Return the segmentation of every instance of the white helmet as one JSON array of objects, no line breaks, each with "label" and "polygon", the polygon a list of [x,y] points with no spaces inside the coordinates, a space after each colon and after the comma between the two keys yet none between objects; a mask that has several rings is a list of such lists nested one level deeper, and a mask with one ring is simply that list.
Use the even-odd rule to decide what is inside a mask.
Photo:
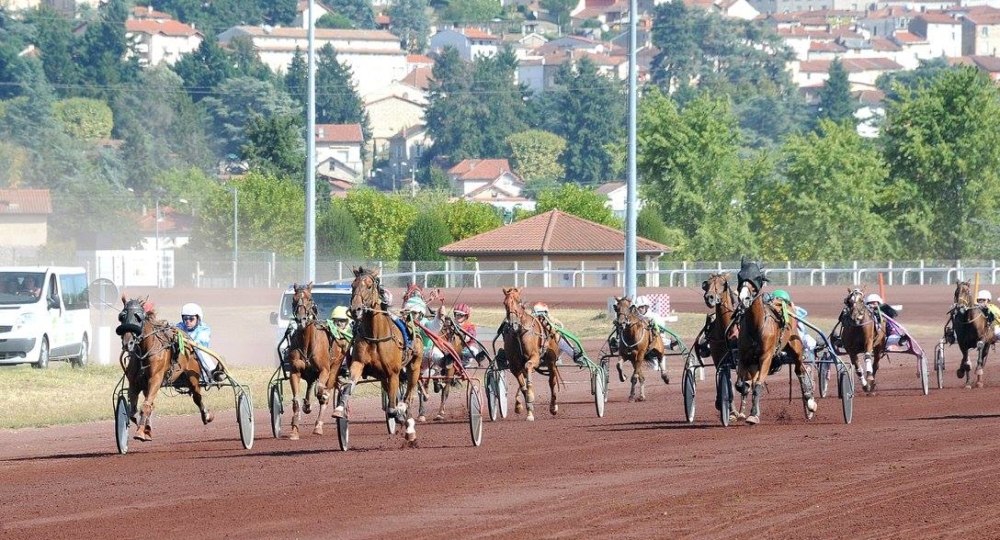
[{"label": "white helmet", "polygon": [[403,310],[421,314],[422,315],[427,315],[427,308],[426,304],[423,300],[418,297],[413,297],[406,301],[403,307]]},{"label": "white helmet", "polygon": [[866,304],[876,302],[880,304],[883,303],[883,299],[879,294],[875,293],[871,293],[866,296],[864,300]]},{"label": "white helmet", "polygon": [[637,296],[634,302],[634,306],[638,308],[639,307],[649,307],[650,303],[648,297],[643,295],[639,295],[641,296]]},{"label": "white helmet", "polygon": [[201,319],[203,319],[203,315],[202,308],[198,304],[192,303],[188,303],[183,305],[181,309],[181,316],[197,316]]},{"label": "white helmet", "polygon": [[992,300],[991,293],[987,290],[980,290],[977,295],[977,301],[980,300],[985,300],[990,301]]}]

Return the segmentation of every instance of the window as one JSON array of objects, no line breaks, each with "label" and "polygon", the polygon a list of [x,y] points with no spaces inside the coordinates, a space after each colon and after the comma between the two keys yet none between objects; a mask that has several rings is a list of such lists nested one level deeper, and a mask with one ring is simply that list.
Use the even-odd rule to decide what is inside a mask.
[{"label": "window", "polygon": [[60,275],[60,281],[63,303],[67,310],[79,310],[88,309],[89,299],[87,279],[85,274],[72,274],[68,275]]},{"label": "window", "polygon": [[989,35],[989,27],[987,26],[983,26],[981,29],[981,36],[986,37],[990,36]]}]

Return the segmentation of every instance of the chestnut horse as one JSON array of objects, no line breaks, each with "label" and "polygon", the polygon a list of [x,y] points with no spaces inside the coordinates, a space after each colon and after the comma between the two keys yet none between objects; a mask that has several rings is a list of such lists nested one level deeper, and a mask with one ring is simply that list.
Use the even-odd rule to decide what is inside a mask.
[{"label": "chestnut horse", "polygon": [[[621,365],[624,360],[632,363],[633,373],[631,377],[631,389],[628,402],[646,401],[644,366],[646,358],[651,356],[660,368],[663,380],[669,384],[669,379],[666,373],[664,346],[662,336],[651,328],[651,323],[638,315],[630,297],[616,297],[615,311],[616,313],[615,328],[618,340],[617,350],[620,358],[616,366],[618,370],[620,379],[624,382],[624,376]],[[639,397],[635,397],[637,383],[639,388]]]},{"label": "chestnut horse", "polygon": [[[416,439],[415,422],[409,417],[407,403],[411,398],[418,384],[421,358],[412,348],[407,348],[404,334],[389,313],[381,308],[381,287],[378,268],[370,270],[359,267],[353,270],[355,277],[352,286],[351,310],[357,323],[349,363],[349,379],[340,390],[338,404],[332,415],[338,418],[346,416],[348,404],[354,388],[363,375],[371,375],[379,380],[388,402],[386,416],[394,415],[397,422],[406,425],[405,438],[412,443]],[[409,382],[406,399],[399,401],[400,375],[405,366],[409,368]]]},{"label": "chestnut horse", "polygon": [[[989,351],[990,346],[994,344],[995,338],[990,324],[987,319],[988,311],[974,302],[970,281],[961,281],[956,284],[953,307],[949,312],[951,328],[954,332],[952,342],[957,342],[962,353],[962,360],[957,372],[958,379],[965,378],[965,388],[972,388],[971,377],[972,370],[968,355],[970,350],[975,349],[977,353],[977,361],[975,371],[976,378],[975,387],[980,389],[983,385],[983,371]],[[946,340],[950,336],[946,328]]]},{"label": "chestnut horse", "polygon": [[760,423],[760,400],[765,389],[764,377],[772,372],[772,363],[776,356],[782,353],[791,359],[800,383],[802,398],[807,418],[812,418],[817,406],[812,393],[812,383],[803,361],[803,344],[796,329],[796,321],[774,306],[764,303],[761,287],[766,279],[757,264],[744,262],[738,276],[739,297],[743,307],[738,316],[739,331],[738,344],[739,355],[736,387],[742,397],[739,409],[731,412],[730,418],[732,422],[745,417],[743,411],[748,393],[752,388],[752,403],[750,414],[744,418],[750,425]]},{"label": "chestnut horse", "polygon": [[[876,391],[876,377],[881,357],[885,355],[887,339],[886,321],[864,303],[865,290],[847,288],[848,293],[844,301],[845,307],[840,319],[842,327],[841,338],[843,349],[848,354],[865,391],[872,394]],[[858,354],[863,354],[864,362],[863,367],[859,362]]]},{"label": "chestnut horse", "polygon": [[451,346],[451,350],[445,350],[440,375],[446,377],[441,384],[441,399],[440,408],[435,420],[443,420],[445,416],[445,404],[449,396],[456,370],[456,363],[462,363],[461,357],[464,344],[464,337],[458,328],[458,324],[452,317],[448,316],[442,318],[441,337]]},{"label": "chestnut horse", "polygon": [[[310,392],[315,384],[315,394],[320,407],[312,434],[323,435],[323,420],[325,411],[335,385],[335,378],[346,355],[346,348],[336,342],[330,329],[318,317],[317,307],[311,296],[312,283],[305,285],[293,284],[292,310],[294,324],[289,325],[288,348],[289,381],[293,397],[292,402],[293,413],[290,440],[299,440],[299,423],[303,412],[310,414]],[[300,380],[305,380],[307,384],[305,402],[301,405],[299,396]]]},{"label": "chestnut horse", "polygon": [[[134,438],[140,441],[152,441],[151,419],[156,396],[161,386],[171,386],[181,391],[189,391],[205,425],[215,418],[203,401],[200,383],[201,366],[196,356],[193,343],[184,340],[182,332],[168,322],[156,319],[155,310],[146,309],[147,299],[128,299],[122,295],[123,308],[118,317],[120,323],[115,332],[122,337],[123,353],[121,361],[128,383],[129,408],[137,428]],[[146,396],[141,409],[137,409],[139,392]]]},{"label": "chestnut horse", "polygon": [[727,334],[730,330],[735,310],[735,294],[729,286],[729,273],[713,273],[702,285],[704,292],[703,298],[707,307],[714,309],[713,313],[707,316],[705,328],[705,334],[709,349],[714,365],[718,367],[732,348],[731,343],[734,338]]},{"label": "chestnut horse", "polygon": [[[554,415],[558,412],[556,388],[560,377],[557,365],[559,337],[550,326],[527,311],[521,301],[521,288],[503,288],[504,302],[506,313],[502,328],[505,355],[511,371],[517,379],[521,395],[516,395],[514,412],[518,414],[527,409],[526,421],[534,421],[534,388],[531,379],[532,373],[543,366],[549,371],[549,383],[551,394],[550,413]],[[522,395],[525,403],[521,403]]]}]

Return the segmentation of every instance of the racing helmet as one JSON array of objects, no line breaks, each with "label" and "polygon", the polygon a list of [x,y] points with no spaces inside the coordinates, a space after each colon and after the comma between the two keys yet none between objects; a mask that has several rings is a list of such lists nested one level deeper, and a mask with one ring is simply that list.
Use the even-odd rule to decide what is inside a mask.
[{"label": "racing helmet", "polygon": [[882,304],[883,300],[879,294],[875,293],[869,293],[865,298],[864,302],[867,304],[873,303],[877,303]]},{"label": "racing helmet", "polygon": [[403,307],[403,310],[421,314],[422,315],[426,315],[427,311],[427,307],[425,302],[418,297],[412,297],[406,301]]},{"label": "racing helmet", "polygon": [[393,297],[392,292],[387,289],[383,289],[382,294],[383,298],[383,302],[388,306],[392,306],[393,302]]},{"label": "racing helmet", "polygon": [[549,309],[547,304],[543,302],[535,303],[532,309],[535,315],[548,314]]},{"label": "racing helmet", "polygon": [[790,296],[788,292],[782,289],[778,289],[773,292],[773,297],[782,299],[786,302],[791,302]]},{"label": "racing helmet", "polygon": [[471,316],[471,311],[470,306],[466,303],[462,302],[454,306],[453,311],[455,316]]},{"label": "racing helmet", "polygon": [[338,320],[345,320],[349,318],[348,309],[346,306],[336,306],[332,311],[331,315],[331,319]]},{"label": "racing helmet", "polygon": [[197,316],[199,320],[203,319],[203,315],[202,308],[198,304],[192,303],[187,303],[182,306],[181,311],[181,316]]},{"label": "racing helmet", "polygon": [[650,303],[648,297],[644,295],[636,296],[634,303],[634,307],[638,308],[641,307],[649,307]]},{"label": "racing helmet", "polygon": [[978,302],[978,300],[983,300],[990,301],[992,300],[991,293],[987,290],[984,289],[979,291],[976,298]]}]

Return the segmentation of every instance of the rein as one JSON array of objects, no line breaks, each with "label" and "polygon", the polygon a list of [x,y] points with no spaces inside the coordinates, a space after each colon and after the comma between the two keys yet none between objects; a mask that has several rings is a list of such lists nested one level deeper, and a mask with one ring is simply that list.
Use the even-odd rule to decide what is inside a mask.
[{"label": "rein", "polygon": [[[625,323],[620,323],[617,319],[615,323],[618,330],[620,343],[628,349],[637,349],[640,343],[646,341],[646,335],[648,328],[642,323],[646,322],[634,314],[634,307],[630,307],[628,312],[625,315]],[[636,325],[640,325],[641,331],[631,344],[626,340],[625,329],[632,327]]]}]

